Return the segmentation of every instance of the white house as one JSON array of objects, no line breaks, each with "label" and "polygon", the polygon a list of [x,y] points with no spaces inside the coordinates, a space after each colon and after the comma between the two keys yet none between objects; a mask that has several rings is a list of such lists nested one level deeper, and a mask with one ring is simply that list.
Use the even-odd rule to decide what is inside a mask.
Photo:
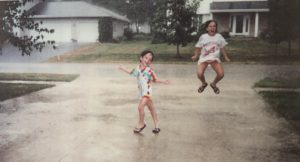
[{"label": "white house", "polygon": [[[57,42],[94,42],[98,41],[99,35],[98,27],[99,19],[102,17],[110,17],[112,20],[112,25],[113,29],[112,38],[123,36],[124,28],[129,26],[129,21],[126,17],[102,7],[96,6],[86,2],[82,1],[54,1],[52,2],[42,1],[29,10],[32,11],[36,14],[33,17],[34,21],[43,21],[42,27],[56,30],[53,34],[44,35],[46,40],[54,40]],[[36,33],[32,31],[25,31],[30,34],[35,35]]]},{"label": "white house", "polygon": [[197,14],[201,15],[202,23],[209,19],[215,19],[218,23],[218,28],[219,32],[229,32],[232,36],[236,35],[240,35],[258,37],[260,33],[267,29],[268,25],[267,22],[267,18],[269,10],[268,4],[268,0],[204,0],[200,3],[200,7]]},{"label": "white house", "polygon": [[212,13],[210,11],[210,4],[211,4],[213,0],[202,0],[204,1],[200,1],[200,5],[198,9],[197,10],[197,14],[199,15],[199,19],[200,23],[206,22],[208,20],[212,19]]}]

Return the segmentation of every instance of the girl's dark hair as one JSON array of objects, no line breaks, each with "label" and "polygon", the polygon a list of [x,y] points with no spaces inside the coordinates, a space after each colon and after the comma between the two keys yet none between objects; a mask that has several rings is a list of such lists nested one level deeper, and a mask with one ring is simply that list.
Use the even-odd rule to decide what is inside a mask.
[{"label": "girl's dark hair", "polygon": [[205,34],[203,33],[207,33],[206,27],[207,28],[211,22],[214,22],[216,25],[216,33],[217,31],[217,22],[214,20],[209,20],[207,21],[200,26],[200,35]]},{"label": "girl's dark hair", "polygon": [[150,53],[152,56],[152,62],[154,59],[154,53],[152,51],[148,50],[145,50],[141,52],[140,57],[144,57],[146,54]]}]

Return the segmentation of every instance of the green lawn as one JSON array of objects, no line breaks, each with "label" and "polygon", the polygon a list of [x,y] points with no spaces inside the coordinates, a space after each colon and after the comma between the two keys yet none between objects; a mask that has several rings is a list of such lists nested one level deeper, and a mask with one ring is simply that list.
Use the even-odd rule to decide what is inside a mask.
[{"label": "green lawn", "polygon": [[300,131],[300,101],[299,103],[300,98],[300,94],[299,92],[287,91],[261,91],[263,92],[259,92],[259,93],[264,99],[278,114],[286,119]]},{"label": "green lawn", "polygon": [[31,81],[56,81],[69,82],[77,78],[79,76],[75,74],[58,74],[40,73],[0,73],[0,80],[14,80]]},{"label": "green lawn", "polygon": [[270,88],[300,88],[300,77],[296,78],[292,78],[288,77],[285,78],[281,77],[267,77],[263,79],[254,84],[255,87]]},{"label": "green lawn", "polygon": [[280,115],[285,118],[291,123],[299,130],[300,130],[300,92],[296,91],[293,90],[296,88],[300,88],[300,77],[298,73],[294,73],[290,72],[290,74],[294,74],[288,77],[287,74],[280,77],[276,76],[272,77],[268,77],[263,79],[259,81],[255,84],[255,87],[272,88],[286,88],[286,90],[284,91],[276,91],[276,89],[269,91],[263,91],[259,92],[259,93],[268,104]]},{"label": "green lawn", "polygon": [[[185,62],[190,61],[191,53],[192,55],[193,50],[190,45],[180,48],[180,58],[176,54],[176,46],[165,44],[152,44],[147,41],[139,41],[137,42],[132,42],[110,43],[94,44],[84,48],[86,50],[75,50],[72,55],[68,55],[60,57],[66,62],[84,62],[88,63],[93,62],[117,62],[121,61],[130,62],[134,62],[138,61],[139,56],[140,52],[146,49],[152,50],[155,55],[155,62],[172,62],[176,61],[181,62]],[[49,60],[55,61],[56,57]]]},{"label": "green lawn", "polygon": [[279,64],[289,64],[292,62],[300,63],[300,56],[299,45],[297,42],[293,42],[292,49],[292,53],[290,56],[288,53],[287,43],[282,43],[277,46],[279,47],[277,47],[273,44],[269,43],[266,41],[256,38],[232,38],[228,40],[229,45],[228,43],[227,49],[229,56],[231,56],[232,60],[235,61],[250,63],[256,63]]},{"label": "green lawn", "polygon": [[21,96],[27,94],[37,91],[47,88],[53,87],[56,85],[48,84],[25,84],[7,83],[0,83],[0,101],[4,101],[4,100]]},{"label": "green lawn", "polygon": [[[0,73],[0,81],[52,81],[65,82],[69,82],[77,78],[80,75],[70,74],[58,74],[38,73]],[[50,88],[56,86],[53,84],[45,84],[17,83],[12,83],[0,82],[0,101],[4,101],[4,100],[24,95],[47,88]]]},{"label": "green lawn", "polygon": [[[176,46],[165,43],[161,44],[151,44],[150,41],[126,41],[119,43],[96,43],[75,51],[60,57],[60,61],[55,57],[51,58],[50,61],[79,62],[87,63],[94,62],[134,62],[138,61],[139,53],[144,50],[148,49],[153,51],[155,55],[155,62],[164,63],[191,63],[191,59],[190,59],[193,54],[195,42],[191,43],[184,47],[180,47],[180,56],[176,56]],[[276,50],[275,45],[274,45],[262,40],[254,38],[231,38],[227,40],[229,44],[225,47],[229,56],[233,62],[257,63],[275,63],[298,62],[300,61],[300,57],[299,50],[297,44],[293,44],[293,55],[288,56],[287,51],[287,45],[284,43],[280,44]]]}]

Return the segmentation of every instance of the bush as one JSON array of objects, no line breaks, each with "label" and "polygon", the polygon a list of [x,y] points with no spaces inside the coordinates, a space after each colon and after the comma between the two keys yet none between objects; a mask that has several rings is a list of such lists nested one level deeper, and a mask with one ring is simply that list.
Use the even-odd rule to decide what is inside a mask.
[{"label": "bush", "polygon": [[262,32],[261,32],[259,36],[261,37],[259,38],[269,41],[271,43],[279,44],[281,42],[287,39],[287,37],[286,33],[283,33],[279,31],[269,30],[271,29],[267,29],[265,30]]},{"label": "bush", "polygon": [[189,42],[197,42],[198,41],[200,37],[200,33],[199,32],[197,33],[198,32],[195,32],[191,33],[191,35],[189,39]]},{"label": "bush", "polygon": [[132,40],[133,38],[133,31],[129,28],[125,28],[124,31],[124,35],[127,40]]},{"label": "bush", "polygon": [[225,39],[230,38],[230,35],[228,31],[224,31],[220,33]]},{"label": "bush", "polygon": [[142,33],[135,33],[133,37],[133,40],[138,41],[148,41],[152,39],[152,36],[150,34]]},{"label": "bush", "polygon": [[120,41],[117,37],[117,39],[112,39],[108,42],[113,43],[120,43]]},{"label": "bush", "polygon": [[165,33],[159,32],[157,33],[155,33],[153,37],[151,42],[152,44],[156,44],[165,43],[167,39],[167,35]]},{"label": "bush", "polygon": [[113,38],[113,32],[112,28],[113,30],[112,20],[111,18],[103,17],[104,18],[100,18],[99,21],[98,29],[99,35],[98,40],[101,42],[110,42]]},{"label": "bush", "polygon": [[259,38],[263,39],[264,40],[270,40],[271,34],[272,33],[268,30],[265,30],[261,32],[259,36]]}]

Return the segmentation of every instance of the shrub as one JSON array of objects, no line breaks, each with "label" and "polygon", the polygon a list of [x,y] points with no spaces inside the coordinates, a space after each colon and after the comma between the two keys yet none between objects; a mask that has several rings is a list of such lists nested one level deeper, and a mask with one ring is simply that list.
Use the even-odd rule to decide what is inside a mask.
[{"label": "shrub", "polygon": [[259,36],[259,38],[263,39],[264,40],[269,40],[271,36],[271,32],[269,30],[265,30],[261,32]]},{"label": "shrub", "polygon": [[132,40],[133,38],[133,31],[129,28],[125,28],[124,31],[124,35],[127,40]]},{"label": "shrub", "polygon": [[228,31],[224,31],[220,33],[225,39],[230,38],[230,35]]},{"label": "shrub", "polygon": [[98,28],[99,36],[98,40],[101,42],[110,42],[113,38],[113,30],[112,19],[108,17],[104,17],[99,19],[99,23]]},{"label": "shrub", "polygon": [[159,32],[157,33],[155,33],[152,39],[151,43],[154,44],[165,43],[167,39],[167,35],[165,33]]},{"label": "shrub", "polygon": [[152,39],[152,36],[150,34],[142,33],[135,33],[133,37],[134,40],[139,41],[148,41]]}]

